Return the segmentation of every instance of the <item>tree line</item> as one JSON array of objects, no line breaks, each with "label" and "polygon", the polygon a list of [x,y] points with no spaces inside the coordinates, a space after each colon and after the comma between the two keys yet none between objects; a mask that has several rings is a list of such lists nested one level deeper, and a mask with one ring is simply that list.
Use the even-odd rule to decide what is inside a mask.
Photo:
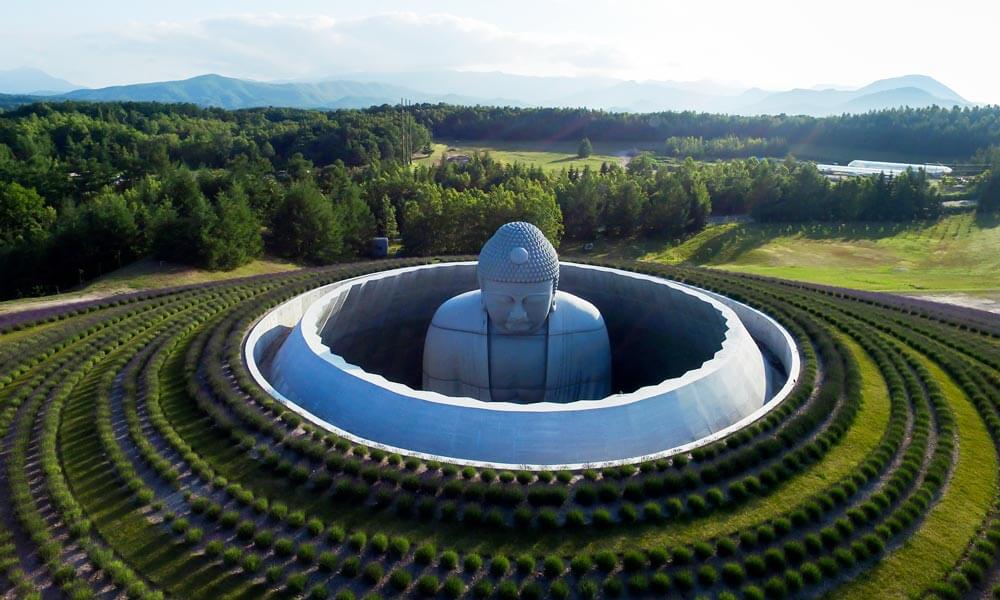
[{"label": "tree line", "polygon": [[[904,108],[827,117],[792,115],[743,116],[686,111],[651,113],[617,113],[589,109],[462,106],[422,104],[408,108],[417,121],[429,128],[435,137],[460,140],[547,141],[568,141],[576,143],[584,137],[593,142],[622,141],[661,144],[669,138],[701,138],[711,140],[734,137],[746,140],[783,140],[788,144],[910,154],[914,148],[925,148],[942,158],[964,158],[1000,139],[1000,106]],[[392,107],[381,107],[372,111],[389,111]]]},{"label": "tree line", "polygon": [[[424,166],[407,165],[398,152],[403,145],[400,114],[381,109],[329,112],[271,109],[232,111],[150,103],[29,105],[0,115],[0,297],[50,293],[70,287],[146,256],[214,269],[231,269],[266,253],[316,265],[366,253],[373,235],[397,239],[406,254],[474,253],[503,222],[523,219],[537,224],[552,242],[643,236],[677,239],[701,229],[711,214],[751,214],[761,220],[927,219],[936,215],[939,197],[922,172],[830,183],[811,164],[753,158],[706,164],[688,160],[668,165],[647,154],[600,167],[547,172],[537,167],[502,164],[486,153]],[[432,139],[426,126],[411,124],[409,136],[423,146]]]}]

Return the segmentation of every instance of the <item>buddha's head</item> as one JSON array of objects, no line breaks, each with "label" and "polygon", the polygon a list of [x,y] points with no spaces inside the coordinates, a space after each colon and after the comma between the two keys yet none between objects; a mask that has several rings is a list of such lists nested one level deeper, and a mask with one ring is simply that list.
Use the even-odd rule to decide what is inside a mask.
[{"label": "buddha's head", "polygon": [[481,251],[477,267],[477,274],[482,294],[483,305],[493,325],[501,332],[512,334],[533,333],[544,325],[550,312],[555,309],[555,293],[558,284],[559,272],[558,258],[555,249],[538,228],[527,222],[513,222],[504,225],[486,242]]}]

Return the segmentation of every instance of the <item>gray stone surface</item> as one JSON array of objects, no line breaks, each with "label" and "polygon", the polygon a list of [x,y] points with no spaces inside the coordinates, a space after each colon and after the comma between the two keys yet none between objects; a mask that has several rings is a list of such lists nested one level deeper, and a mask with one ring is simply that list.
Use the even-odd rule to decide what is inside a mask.
[{"label": "gray stone surface", "polygon": [[[799,375],[799,358],[792,339],[774,320],[740,303],[659,278],[598,267],[562,263],[560,287],[594,304],[605,315],[615,360],[615,388],[627,391],[601,400],[523,405],[443,396],[388,379],[376,371],[419,374],[419,355],[424,339],[417,332],[426,327],[436,307],[447,298],[476,287],[474,263],[447,263],[390,271],[324,286],[284,303],[260,320],[249,334],[245,350],[252,375],[275,397],[322,426],[356,440],[408,454],[439,457],[464,463],[533,468],[573,467],[640,460],[674,453],[704,444],[756,420],[786,397]],[[758,342],[780,361],[784,376],[771,397],[765,363]],[[364,359],[379,358],[366,369],[343,358],[349,353]],[[392,348],[398,344],[410,361],[393,361]],[[620,374],[618,364],[630,361],[638,364]],[[756,343],[740,316],[757,336]],[[281,345],[275,352],[268,343]]]},{"label": "gray stone surface", "polygon": [[427,332],[424,345],[422,389],[454,397],[469,397],[477,400],[523,404],[543,401],[563,403],[604,398],[611,392],[611,353],[607,330],[599,310],[587,301],[557,289],[560,269],[555,249],[538,228],[529,223],[515,222],[502,225],[483,247],[476,268],[480,289],[460,294],[443,303],[436,311]]}]

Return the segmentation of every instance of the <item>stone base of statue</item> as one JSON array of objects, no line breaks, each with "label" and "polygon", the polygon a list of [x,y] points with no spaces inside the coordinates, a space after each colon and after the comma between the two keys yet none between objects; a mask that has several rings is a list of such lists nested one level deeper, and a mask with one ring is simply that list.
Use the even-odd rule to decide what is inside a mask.
[{"label": "stone base of statue", "polygon": [[549,313],[546,325],[536,331],[518,335],[503,335],[493,330],[479,289],[452,298],[439,307],[427,332],[424,356],[423,389],[454,397],[470,397],[478,400],[521,403],[546,402],[566,403],[581,400],[598,400],[611,394],[610,346],[605,324],[598,310],[591,303],[565,292],[556,292],[554,305],[558,308]]}]

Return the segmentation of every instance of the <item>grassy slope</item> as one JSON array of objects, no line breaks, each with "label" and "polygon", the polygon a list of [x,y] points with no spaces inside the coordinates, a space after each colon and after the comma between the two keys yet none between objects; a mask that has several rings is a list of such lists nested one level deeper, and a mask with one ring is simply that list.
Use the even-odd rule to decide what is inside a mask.
[{"label": "grassy slope", "polygon": [[231,271],[209,271],[188,266],[149,259],[144,259],[105,275],[76,290],[57,295],[0,302],[0,314],[39,308],[56,304],[95,299],[136,291],[218,281],[228,279],[292,270],[299,267],[295,264],[274,259],[263,259],[254,261]]},{"label": "grassy slope", "polygon": [[897,598],[912,597],[927,586],[940,580],[961,555],[988,511],[998,483],[998,463],[992,440],[982,420],[969,400],[946,373],[928,360],[923,360],[955,412],[959,442],[959,455],[952,477],[940,501],[931,509],[922,525],[903,545],[860,579],[836,591],[839,598]]},{"label": "grassy slope", "polygon": [[529,549],[537,553],[557,552],[569,556],[581,551],[660,547],[664,545],[709,538],[768,520],[851,472],[878,443],[888,423],[889,401],[885,383],[875,364],[856,343],[846,340],[859,363],[863,380],[862,408],[844,440],[808,471],[799,475],[772,495],[748,503],[736,511],[715,515],[693,522],[615,530],[614,534],[592,530],[543,536],[532,530],[494,533],[466,529],[456,525],[439,522],[422,523],[397,517],[391,513],[381,513],[373,522],[369,512],[330,502],[320,496],[288,487],[284,479],[270,476],[227,439],[221,437],[186,395],[175,369],[181,368],[180,356],[175,357],[163,382],[165,392],[164,405],[167,416],[189,444],[227,478],[241,481],[256,494],[282,499],[292,510],[301,509],[330,523],[337,523],[392,535],[404,535],[449,546],[464,552],[474,550],[485,554],[522,552]]},{"label": "grassy slope", "polygon": [[[913,224],[856,223],[852,224],[732,224],[710,226],[695,236],[678,244],[638,241],[599,245],[591,255],[630,258],[671,263],[685,263],[729,270],[861,289],[910,292],[945,290],[987,293],[1000,289],[1000,223],[978,221],[972,213],[947,216],[936,222]],[[579,247],[571,245],[562,249],[563,253],[580,253]]]}]

